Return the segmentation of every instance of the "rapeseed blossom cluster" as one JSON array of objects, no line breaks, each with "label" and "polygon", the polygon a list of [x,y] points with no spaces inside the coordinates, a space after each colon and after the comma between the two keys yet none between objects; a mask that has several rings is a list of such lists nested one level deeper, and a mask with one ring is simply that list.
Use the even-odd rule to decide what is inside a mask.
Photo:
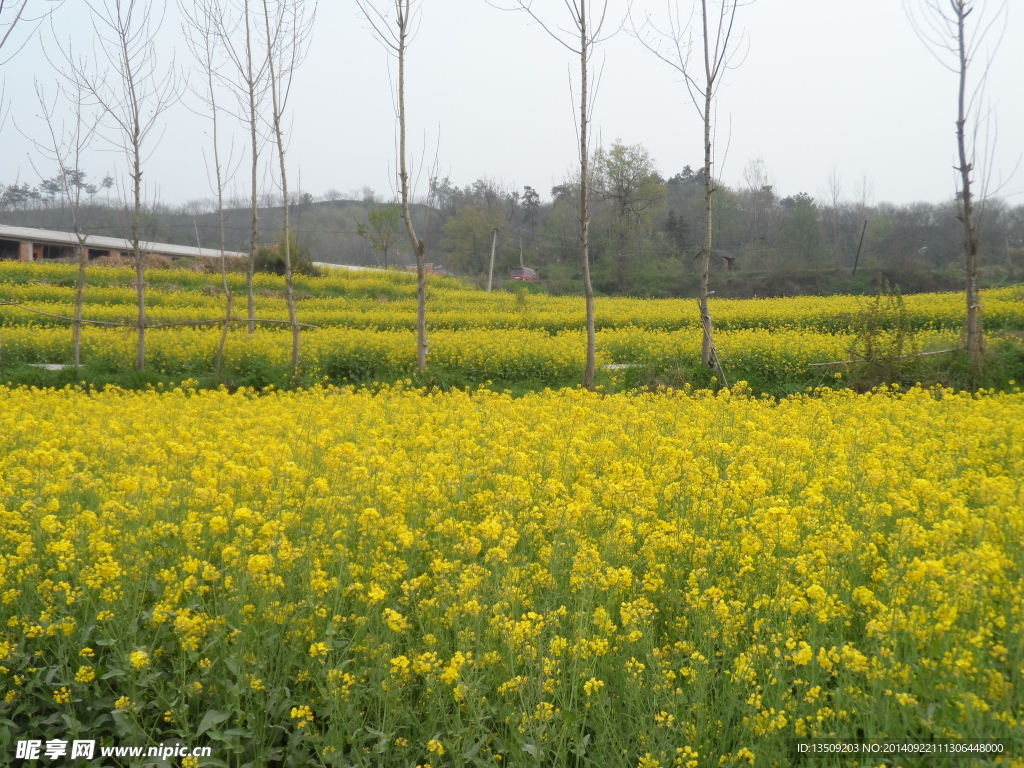
[{"label": "rapeseed blossom cluster", "polygon": [[294,765],[371,764],[441,764],[470,753],[490,765],[565,764],[572,754],[608,766],[786,765],[793,738],[968,738],[1024,735],[1024,395],[931,390],[821,393],[775,401],[732,392],[600,396],[570,389],[515,398],[485,391],[432,394],[401,384],[375,392],[335,389],[267,393],[0,390],[0,718],[11,722],[133,722],[153,743],[213,727],[248,761],[286,752]]}]

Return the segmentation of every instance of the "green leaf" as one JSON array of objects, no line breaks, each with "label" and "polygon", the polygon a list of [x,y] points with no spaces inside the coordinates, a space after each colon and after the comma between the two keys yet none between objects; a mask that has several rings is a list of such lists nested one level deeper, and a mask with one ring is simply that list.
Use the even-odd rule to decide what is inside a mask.
[{"label": "green leaf", "polygon": [[197,737],[201,735],[210,729],[224,721],[229,717],[229,713],[216,710],[209,710],[202,719],[196,733]]}]

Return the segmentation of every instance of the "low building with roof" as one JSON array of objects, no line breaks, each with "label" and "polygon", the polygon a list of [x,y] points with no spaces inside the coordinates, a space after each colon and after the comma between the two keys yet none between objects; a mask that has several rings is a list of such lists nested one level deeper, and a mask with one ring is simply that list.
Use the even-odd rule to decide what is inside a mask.
[{"label": "low building with roof", "polygon": [[[5,225],[0,225],[0,260],[18,260],[28,262],[46,259],[70,259],[76,257],[80,239],[75,233]],[[153,254],[172,259],[189,258],[221,258],[222,252],[218,249],[141,241],[140,246],[143,255]],[[90,259],[106,256],[118,256],[131,259],[133,252],[132,242],[128,239],[88,235],[83,239]],[[249,254],[224,250],[223,255],[228,258],[246,258]]]}]

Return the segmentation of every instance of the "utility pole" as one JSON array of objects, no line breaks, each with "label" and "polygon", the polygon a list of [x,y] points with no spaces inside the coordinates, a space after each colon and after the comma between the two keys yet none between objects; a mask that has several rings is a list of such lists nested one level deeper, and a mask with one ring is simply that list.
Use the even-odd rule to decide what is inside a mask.
[{"label": "utility pole", "polygon": [[522,236],[521,230],[519,230],[519,246],[520,264],[520,268],[524,267],[523,253]]},{"label": "utility pole", "polygon": [[855,275],[856,273],[865,233],[866,233],[866,228],[868,223],[867,219],[865,219],[860,238],[858,247],[855,258],[852,274]]},{"label": "utility pole", "polygon": [[498,235],[498,229],[494,227],[493,231],[491,257],[490,260],[490,266],[488,284],[488,293],[491,293],[492,289],[493,273],[495,256],[497,235]]}]

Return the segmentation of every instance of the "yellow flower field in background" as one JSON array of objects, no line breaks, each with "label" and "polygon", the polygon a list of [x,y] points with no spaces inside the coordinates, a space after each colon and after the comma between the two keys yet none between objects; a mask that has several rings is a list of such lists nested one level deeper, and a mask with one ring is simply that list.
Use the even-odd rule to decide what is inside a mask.
[{"label": "yellow flower field in background", "polygon": [[[412,276],[399,272],[334,272],[323,278],[297,277],[299,321],[319,326],[385,330],[415,330],[416,317],[415,284]],[[495,329],[541,330],[553,333],[584,327],[584,307],[580,297],[497,293],[489,294],[454,279],[431,277],[428,301],[428,323],[431,328],[452,330]],[[825,333],[848,333],[854,319],[871,299],[860,296],[805,297],[750,299],[713,299],[714,321],[718,329],[804,330]],[[151,321],[215,320],[223,316],[225,301],[219,287],[219,277],[178,270],[150,270],[147,304]],[[65,266],[9,263],[0,264],[0,299],[54,314],[72,315],[74,300],[74,267]],[[633,327],[656,331],[676,331],[698,328],[699,316],[693,299],[641,299],[625,297],[597,297],[596,320],[598,330]],[[136,291],[128,285],[135,275],[130,269],[90,268],[89,284],[84,294],[86,318],[109,322],[135,322]],[[916,294],[904,297],[913,330],[959,330],[963,323],[964,299],[960,293]],[[1024,286],[982,290],[986,327],[992,329],[1024,329]],[[282,278],[264,273],[256,276],[256,305],[259,318],[287,320]],[[24,323],[53,324],[58,322],[8,306],[0,306],[0,325]],[[245,296],[242,275],[231,275],[232,291]],[[244,307],[238,306],[235,312],[244,316]]]},{"label": "yellow flower field in background", "polygon": [[[256,317],[265,320],[251,336],[243,322],[232,323],[220,371],[214,374],[225,301],[213,275],[177,270],[148,271],[146,368],[150,377],[199,378],[206,386],[293,387],[298,385],[391,382],[416,374],[414,282],[401,272],[341,272],[298,280],[298,318],[310,326],[302,330],[298,368],[293,372],[281,278],[261,273],[256,280]],[[746,380],[756,391],[782,395],[824,385],[869,388],[881,383],[936,383],[943,386],[999,386],[1024,377],[1020,333],[1024,328],[1024,287],[1014,286],[983,291],[987,346],[996,353],[986,375],[967,375],[964,359],[946,352],[959,348],[964,299],[958,294],[916,295],[882,304],[869,297],[846,296],[714,301],[715,339],[729,381]],[[585,363],[583,303],[578,297],[483,292],[449,277],[430,281],[428,301],[428,373],[417,380],[449,388],[493,382],[497,388],[530,389],[578,385]],[[710,386],[723,384],[700,364],[698,314],[692,300],[597,298],[597,358],[602,385],[614,391],[660,384]],[[64,318],[73,314],[74,270],[67,265],[0,264],[0,300],[14,303],[0,306],[0,353],[5,367],[72,363],[72,329]],[[131,381],[136,357],[136,299],[130,270],[92,267],[85,293],[85,318],[130,327],[84,326],[80,358],[87,371],[59,382]],[[864,322],[875,322],[872,353],[856,351],[865,344]],[[56,384],[23,373],[1,381]],[[243,295],[235,305],[236,321],[245,315]],[[241,275],[230,275],[236,293],[243,288]]]},{"label": "yellow flower field in background", "polygon": [[[39,737],[209,743],[225,765],[364,766],[418,765],[787,766],[795,762],[794,738],[1024,738],[1024,395],[917,390],[901,393],[826,392],[776,401],[734,392],[599,396],[572,389],[513,397],[483,391],[434,394],[400,385],[375,392],[328,388],[269,394],[0,389],[0,740],[31,721]],[[987,765],[972,755],[956,765]]]}]

